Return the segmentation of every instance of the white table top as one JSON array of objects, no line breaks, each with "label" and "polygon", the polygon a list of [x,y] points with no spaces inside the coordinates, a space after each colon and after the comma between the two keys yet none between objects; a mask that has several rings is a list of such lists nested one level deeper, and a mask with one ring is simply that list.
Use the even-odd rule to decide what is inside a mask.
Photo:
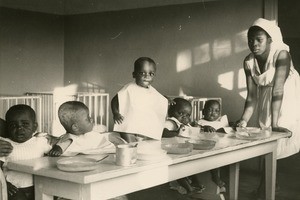
[{"label": "white table top", "polygon": [[[100,162],[98,168],[92,171],[80,172],[68,172],[60,171],[56,166],[56,161],[62,158],[46,157],[30,160],[17,161],[8,163],[8,168],[14,170],[42,176],[65,180],[72,182],[84,184],[110,179],[112,178],[148,170],[158,167],[171,165],[214,155],[235,150],[266,143],[290,136],[290,133],[285,133],[273,132],[271,137],[257,140],[243,140],[237,139],[234,135],[219,137],[223,134],[217,134],[220,135],[213,138],[217,140],[216,146],[210,150],[193,150],[191,153],[178,155],[172,154],[168,154],[166,159],[158,161],[140,161],[139,159],[135,165],[128,167],[124,167],[115,165],[114,156],[113,154],[106,159]],[[161,142],[164,143],[185,142],[186,138],[176,138],[163,139]],[[159,141],[147,141],[147,143],[153,143],[154,146],[161,145]],[[88,155],[88,157],[97,157],[97,155]]]}]

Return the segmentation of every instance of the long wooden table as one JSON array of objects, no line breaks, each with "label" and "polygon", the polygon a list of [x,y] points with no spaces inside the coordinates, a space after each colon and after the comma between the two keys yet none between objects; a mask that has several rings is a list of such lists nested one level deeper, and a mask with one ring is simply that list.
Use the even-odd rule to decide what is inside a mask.
[{"label": "long wooden table", "polygon": [[[60,171],[56,166],[56,162],[58,158],[45,157],[32,160],[11,162],[7,166],[12,170],[29,173],[34,175],[35,191],[36,200],[52,200],[54,195],[70,199],[83,200],[90,200],[107,199],[152,187],[184,177],[227,165],[230,165],[230,186],[229,194],[231,200],[238,200],[239,162],[245,160],[255,157],[263,156],[265,158],[266,174],[266,199],[271,200],[275,200],[276,161],[276,148],[278,139],[290,136],[288,133],[283,133],[273,132],[271,137],[252,141],[236,139],[235,136],[225,137],[220,137],[215,147],[211,150],[194,150],[190,153],[185,155],[180,155],[168,154],[167,158],[159,161],[137,161],[136,165],[127,167],[116,166],[114,162],[114,155],[110,155],[110,157],[101,162],[96,170],[84,172],[68,172]],[[162,140],[164,142],[172,142],[185,140],[182,138]]]}]

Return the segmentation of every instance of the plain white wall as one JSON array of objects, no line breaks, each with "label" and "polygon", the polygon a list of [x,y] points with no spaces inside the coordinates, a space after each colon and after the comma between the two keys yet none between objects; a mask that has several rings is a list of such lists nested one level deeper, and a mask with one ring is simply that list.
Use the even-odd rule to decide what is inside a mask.
[{"label": "plain white wall", "polygon": [[56,87],[63,86],[64,60],[64,25],[63,17],[55,15],[45,14],[4,8],[0,8],[0,95],[20,95],[26,92],[35,91],[51,91]]}]

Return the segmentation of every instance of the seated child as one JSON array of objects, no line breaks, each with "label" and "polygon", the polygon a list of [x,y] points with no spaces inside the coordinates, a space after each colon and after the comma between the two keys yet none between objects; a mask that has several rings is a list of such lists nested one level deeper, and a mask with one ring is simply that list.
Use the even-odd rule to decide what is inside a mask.
[{"label": "seated child", "polygon": [[59,108],[58,113],[59,119],[61,123],[65,129],[67,133],[61,136],[59,141],[53,147],[49,152],[49,156],[61,156],[59,155],[68,156],[73,156],[80,153],[90,150],[102,148],[113,148],[114,146],[104,135],[97,132],[93,131],[93,125],[92,120],[89,115],[89,110],[87,106],[83,103],[78,101],[69,101],[62,104]]},{"label": "seated child", "polygon": [[[165,123],[165,127],[163,131],[163,137],[171,137],[178,136],[180,132],[181,129],[184,129],[184,126],[190,126],[190,116],[192,112],[192,107],[190,102],[189,101],[182,98],[176,98],[173,100],[176,104],[171,105],[168,111],[168,117]],[[202,191],[203,187],[194,186],[191,179],[188,177],[180,179],[179,179],[170,183],[171,189],[176,189],[179,193],[184,194],[190,193],[189,194]],[[195,181],[193,182],[196,182],[196,178]]]},{"label": "seated child", "polygon": [[5,157],[0,157],[1,166],[5,175],[7,183],[8,197],[9,200],[34,200],[34,195],[33,176],[29,174],[9,170],[6,168],[7,162],[11,161],[31,159],[41,157],[51,149],[51,144],[50,138],[44,133],[35,133],[38,125],[36,121],[36,115],[34,110],[30,106],[26,105],[20,104],[11,107],[7,112],[5,117],[7,125],[7,138],[1,138],[1,139],[9,142],[13,147],[12,153]]},{"label": "seated child", "polygon": [[[220,102],[216,100],[207,100],[204,106],[203,113],[204,117],[197,122],[200,127],[206,132],[216,132],[216,131],[220,132],[224,132],[224,127],[228,127],[229,126],[227,116],[225,115],[221,117],[220,114]],[[225,184],[221,179],[218,172],[220,170],[216,169],[213,169],[215,170],[211,170],[212,179],[215,183],[215,184],[219,186],[221,192],[225,192],[226,191],[225,186]]]},{"label": "seated child", "polygon": [[151,138],[160,140],[162,135],[165,119],[167,115],[168,104],[168,100],[155,89],[151,86],[156,72],[156,64],[151,58],[145,57],[141,57],[136,60],[134,64],[134,70],[132,74],[135,81],[127,84],[114,96],[111,102],[111,107],[115,124],[114,125],[114,131],[120,132],[122,137],[129,142]]},{"label": "seated child", "polygon": [[216,100],[207,100],[205,104],[202,112],[204,117],[197,122],[197,126],[198,124],[204,131],[205,132],[224,132],[224,127],[228,127],[229,125],[228,120],[226,115],[222,116],[220,116],[220,102]]}]

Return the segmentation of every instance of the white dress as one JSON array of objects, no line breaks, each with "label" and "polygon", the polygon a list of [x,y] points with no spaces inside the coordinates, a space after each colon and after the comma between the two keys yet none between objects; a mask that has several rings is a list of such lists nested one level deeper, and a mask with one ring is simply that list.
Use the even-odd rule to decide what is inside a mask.
[{"label": "white dress", "polygon": [[[291,60],[291,65],[289,75],[285,83],[284,88],[284,94],[280,111],[278,122],[278,126],[286,128],[290,130],[293,134],[291,138],[286,138],[279,140],[278,144],[277,153],[277,157],[278,159],[290,156],[298,152],[300,144],[300,80],[298,72],[294,68],[292,61]],[[277,59],[279,52],[283,49],[271,47],[270,53],[265,66],[265,72],[261,74],[257,61],[252,53],[247,56],[245,60],[246,68],[250,69],[252,78],[257,85],[258,89],[258,118],[260,127],[271,127],[271,115],[272,91],[274,82],[275,68],[275,63]]]}]

